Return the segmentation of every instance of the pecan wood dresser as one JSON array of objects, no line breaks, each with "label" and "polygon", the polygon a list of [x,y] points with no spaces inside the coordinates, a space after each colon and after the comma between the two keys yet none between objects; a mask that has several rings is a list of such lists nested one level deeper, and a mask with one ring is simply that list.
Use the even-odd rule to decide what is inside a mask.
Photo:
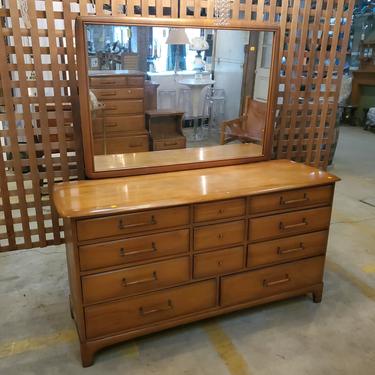
[{"label": "pecan wood dresser", "polygon": [[110,179],[72,182],[54,185],[54,202],[59,213],[64,219],[71,298],[71,310],[80,338],[82,362],[84,366],[92,365],[95,352],[109,345],[171,327],[253,306],[312,292],[314,302],[320,302],[322,296],[324,263],[334,188],[337,177],[308,166],[285,160],[277,160],[249,164]]}]

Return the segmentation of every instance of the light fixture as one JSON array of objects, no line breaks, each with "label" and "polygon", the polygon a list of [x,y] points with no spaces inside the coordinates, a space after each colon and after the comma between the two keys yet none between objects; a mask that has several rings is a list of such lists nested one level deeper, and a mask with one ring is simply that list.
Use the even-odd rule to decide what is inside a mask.
[{"label": "light fixture", "polygon": [[180,60],[179,45],[184,45],[189,44],[189,39],[185,31],[185,29],[181,28],[171,28],[169,32],[166,42],[166,44],[171,45],[176,45],[175,56],[175,57],[174,71],[176,75],[179,66]]},{"label": "light fixture", "polygon": [[194,70],[200,71],[204,71],[205,69],[205,65],[203,60],[201,56],[201,52],[209,49],[209,45],[208,43],[203,36],[199,37],[196,37],[191,40],[190,47],[189,45],[190,50],[198,52],[197,53],[196,57],[195,55],[194,66]]}]

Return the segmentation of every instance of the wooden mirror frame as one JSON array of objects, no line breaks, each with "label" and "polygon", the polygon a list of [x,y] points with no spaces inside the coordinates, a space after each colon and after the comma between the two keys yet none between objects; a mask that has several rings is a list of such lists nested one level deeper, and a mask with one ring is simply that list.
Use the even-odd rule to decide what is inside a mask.
[{"label": "wooden mirror frame", "polygon": [[[280,29],[278,25],[274,24],[234,20],[230,20],[228,24],[223,27],[216,24],[214,19],[180,19],[156,18],[97,16],[77,17],[76,23],[77,63],[78,67],[80,112],[85,170],[86,176],[92,179],[127,176],[185,170],[241,164],[269,160],[271,157],[272,137],[275,118],[279,69],[279,57]],[[272,63],[268,94],[266,119],[262,155],[207,161],[155,166],[123,169],[114,169],[106,171],[95,171],[93,148],[93,137],[88,96],[89,88],[85,28],[85,24],[95,24],[162,27],[185,28],[198,28],[255,31],[273,32],[274,36],[272,52]]]}]

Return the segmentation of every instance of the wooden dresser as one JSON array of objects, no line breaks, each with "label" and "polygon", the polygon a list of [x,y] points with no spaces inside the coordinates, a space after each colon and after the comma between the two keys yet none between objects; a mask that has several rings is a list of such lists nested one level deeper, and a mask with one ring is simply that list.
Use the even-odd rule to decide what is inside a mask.
[{"label": "wooden dresser", "polygon": [[104,106],[95,112],[95,116],[92,113],[94,146],[94,155],[142,152],[149,150],[148,132],[145,127],[145,81],[143,72],[133,71],[91,71],[89,74],[90,89],[100,103]]},{"label": "wooden dresser", "polygon": [[312,292],[314,302],[321,302],[324,265],[334,187],[337,177],[308,166],[283,160],[233,166],[112,179],[56,184],[54,190],[54,201],[59,214],[64,218],[71,297],[71,310],[79,333],[83,366],[92,365],[95,352],[109,345],[160,330],[244,308]]}]

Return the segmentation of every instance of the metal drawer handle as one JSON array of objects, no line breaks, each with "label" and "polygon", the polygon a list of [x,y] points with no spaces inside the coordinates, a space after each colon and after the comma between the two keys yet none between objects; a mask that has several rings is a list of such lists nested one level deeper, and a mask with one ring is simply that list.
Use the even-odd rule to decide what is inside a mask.
[{"label": "metal drawer handle", "polygon": [[155,219],[154,215],[153,214],[148,222],[143,222],[131,224],[125,224],[124,219],[120,219],[119,222],[118,227],[120,230],[125,229],[127,229],[142,226],[150,225],[154,225],[158,222]]},{"label": "metal drawer handle", "polygon": [[268,287],[283,284],[288,282],[292,279],[290,279],[288,274],[287,273],[283,279],[281,279],[273,281],[268,281],[267,279],[263,280],[263,285],[264,287]]},{"label": "metal drawer handle", "polygon": [[112,91],[114,92],[104,92],[99,95],[101,96],[115,96],[116,94],[116,92]]},{"label": "metal drawer handle", "polygon": [[123,278],[121,283],[122,285],[122,286],[126,287],[139,284],[147,283],[157,281],[157,274],[155,270],[152,274],[153,275],[149,278],[146,278],[138,280],[128,282],[126,278]]},{"label": "metal drawer handle", "polygon": [[127,251],[126,252],[124,248],[121,248],[119,252],[121,257],[135,255],[139,254],[152,252],[156,252],[157,250],[156,246],[154,242],[152,242],[151,248],[141,249],[142,250]]},{"label": "metal drawer handle", "polygon": [[287,249],[281,249],[281,247],[278,247],[277,249],[277,253],[280,255],[282,255],[296,252],[301,251],[303,251],[305,249],[303,243],[301,242],[299,246],[299,247]]},{"label": "metal drawer handle", "polygon": [[167,305],[168,306],[162,307],[152,307],[148,309],[144,308],[145,307],[140,307],[139,310],[140,315],[144,316],[149,315],[155,313],[166,311],[173,309],[172,301],[169,299],[168,298]]},{"label": "metal drawer handle", "polygon": [[304,193],[303,197],[298,199],[286,200],[281,196],[280,199],[280,205],[287,205],[292,204],[299,203],[307,201],[309,201],[309,198],[308,198],[306,193]]},{"label": "metal drawer handle", "polygon": [[303,218],[301,223],[291,224],[287,225],[282,222],[279,223],[279,229],[282,230],[286,230],[293,229],[301,227],[308,225],[306,218]]}]

